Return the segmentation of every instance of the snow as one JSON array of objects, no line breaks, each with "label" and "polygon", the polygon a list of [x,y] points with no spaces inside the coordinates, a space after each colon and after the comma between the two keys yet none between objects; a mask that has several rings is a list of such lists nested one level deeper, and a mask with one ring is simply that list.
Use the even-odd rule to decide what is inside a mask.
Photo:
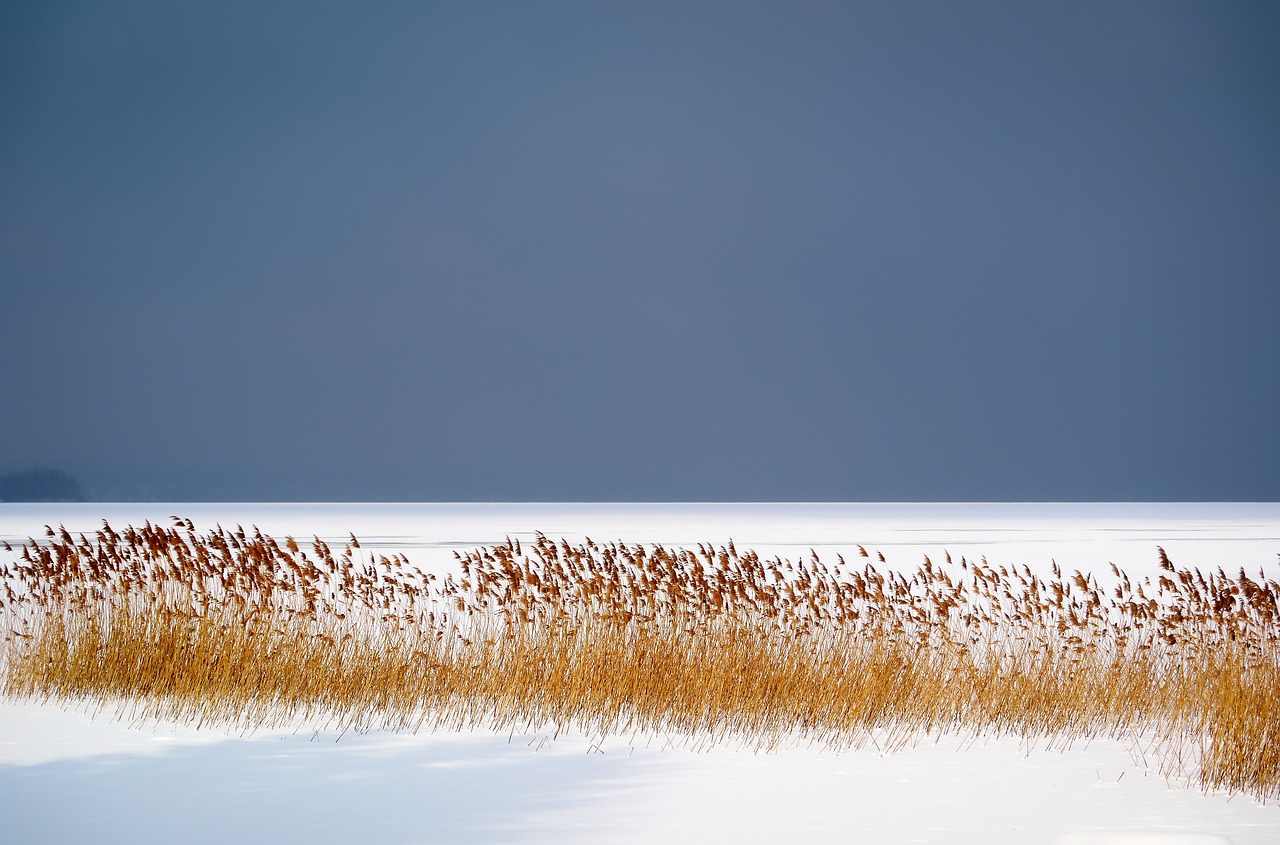
[{"label": "snow", "polygon": [[[9,701],[0,703],[0,805],[6,842],[189,842],[270,841],[405,843],[739,842],[1043,843],[1047,845],[1256,845],[1280,841],[1280,808],[1239,795],[1205,794],[1184,780],[1167,780],[1142,741],[1098,740],[1061,749],[1012,737],[926,737],[912,747],[884,756],[872,744],[840,755],[800,745],[765,755],[728,746],[696,751],[681,737],[548,735],[440,731],[416,735],[338,733],[313,724],[245,734],[165,723],[132,724],[127,714]],[[182,514],[203,527],[257,524],[265,533],[343,540],[353,531],[367,551],[401,551],[423,569],[450,569],[453,551],[544,532],[549,536],[684,545],[715,541],[789,557],[857,555],[856,543],[884,553],[890,565],[914,568],[924,556],[987,556],[991,562],[1103,572],[1111,560],[1137,575],[1154,573],[1160,544],[1178,565],[1275,570],[1280,549],[1280,504],[869,505],[593,505],[569,504],[400,505],[154,504],[0,505],[0,538],[13,542],[42,535],[45,522],[91,533],[105,516],[115,527]]]}]

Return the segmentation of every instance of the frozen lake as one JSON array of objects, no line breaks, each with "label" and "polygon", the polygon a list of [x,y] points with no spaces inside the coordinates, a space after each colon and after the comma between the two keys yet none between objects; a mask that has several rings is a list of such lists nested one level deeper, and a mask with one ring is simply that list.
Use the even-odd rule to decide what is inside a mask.
[{"label": "frozen lake", "polygon": [[269,535],[344,541],[352,531],[366,548],[405,552],[417,565],[449,566],[453,551],[500,543],[508,536],[527,540],[539,530],[553,538],[611,540],[685,546],[733,539],[738,546],[794,558],[814,550],[823,556],[856,554],[858,544],[884,553],[890,565],[917,566],[924,555],[987,556],[992,563],[1047,568],[1053,559],[1066,569],[1103,570],[1112,561],[1138,575],[1156,570],[1158,544],[1181,565],[1233,568],[1275,564],[1280,547],[1280,503],[1089,503],[717,504],[524,504],[520,503],[286,504],[89,503],[85,504],[0,504],[0,538],[12,542],[43,536],[44,524],[64,524],[72,533],[96,531],[104,517],[117,527],[149,520],[167,524],[171,513],[191,518],[198,527],[256,525]]},{"label": "frozen lake", "polygon": [[[306,725],[242,737],[170,724],[131,725],[113,713],[91,714],[31,703],[0,703],[0,803],[8,841],[209,842],[284,840],[318,842],[808,842],[1049,843],[1068,833],[1100,830],[1219,833],[1238,845],[1280,842],[1280,808],[1165,781],[1139,741],[1105,740],[1053,750],[1009,737],[934,737],[888,757],[869,747],[837,755],[800,747],[765,756],[727,748],[693,753],[675,738],[562,736],[462,733],[337,735]],[[858,543],[904,569],[949,553],[1045,570],[1052,564],[1102,574],[1111,561],[1139,576],[1157,571],[1157,544],[1180,566],[1278,571],[1280,504],[1148,504],[0,504],[0,538],[15,543],[43,534],[45,523],[91,534],[105,517],[115,527],[189,516],[199,529],[254,524],[266,533],[341,542],[354,532],[367,551],[402,552],[423,569],[448,570],[454,552],[543,532],[552,538],[612,540],[682,546],[727,542],[782,557],[857,555]]]}]

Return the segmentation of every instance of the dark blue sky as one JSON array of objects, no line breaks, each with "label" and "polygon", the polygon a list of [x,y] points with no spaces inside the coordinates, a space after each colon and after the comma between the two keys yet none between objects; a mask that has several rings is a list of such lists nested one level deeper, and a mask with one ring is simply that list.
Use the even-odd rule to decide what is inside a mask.
[{"label": "dark blue sky", "polygon": [[0,22],[0,258],[4,335],[0,471],[45,464],[73,472],[97,497],[182,499],[833,500],[1280,499],[1280,7],[1272,3],[734,3],[5,3]]}]

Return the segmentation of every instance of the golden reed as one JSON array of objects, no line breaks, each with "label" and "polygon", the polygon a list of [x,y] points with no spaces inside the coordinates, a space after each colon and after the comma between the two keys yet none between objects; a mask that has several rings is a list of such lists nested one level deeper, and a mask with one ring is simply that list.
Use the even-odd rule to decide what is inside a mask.
[{"label": "golden reed", "polygon": [[1052,569],[1052,576],[948,556],[901,574],[861,547],[855,562],[767,559],[729,543],[686,550],[652,546],[517,540],[457,556],[459,572],[442,580],[411,565],[406,557],[365,554],[354,536],[337,552],[317,537],[305,547],[245,529],[200,531],[176,516],[171,527],[149,524],[117,532],[107,523],[91,537],[48,528],[44,541],[29,540],[0,568],[3,690],[9,697],[121,705],[139,717],[254,726],[318,717],[344,729],[488,726],[497,729],[577,728],[588,732],[677,735],[699,744],[730,741],[765,749],[796,739],[838,749],[873,741],[889,748],[942,732],[999,733],[1064,741],[1098,736],[1155,738],[1168,771],[1192,773],[1204,788],[1245,792],[1264,800],[1280,797],[1280,663],[1277,659],[1280,583],[1265,577],[1177,568],[1159,548],[1160,575],[1136,583],[1113,564],[1106,588],[1093,575]]}]

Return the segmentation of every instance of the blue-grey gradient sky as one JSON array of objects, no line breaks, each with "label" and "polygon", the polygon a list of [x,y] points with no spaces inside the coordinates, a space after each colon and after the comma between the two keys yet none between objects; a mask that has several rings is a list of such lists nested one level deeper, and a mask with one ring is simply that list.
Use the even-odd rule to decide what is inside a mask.
[{"label": "blue-grey gradient sky", "polygon": [[1280,4],[1219,2],[533,3],[6,2],[0,9],[0,260],[4,337],[0,472],[41,465],[69,470],[98,498],[198,500],[1277,500],[1280,485]]}]

